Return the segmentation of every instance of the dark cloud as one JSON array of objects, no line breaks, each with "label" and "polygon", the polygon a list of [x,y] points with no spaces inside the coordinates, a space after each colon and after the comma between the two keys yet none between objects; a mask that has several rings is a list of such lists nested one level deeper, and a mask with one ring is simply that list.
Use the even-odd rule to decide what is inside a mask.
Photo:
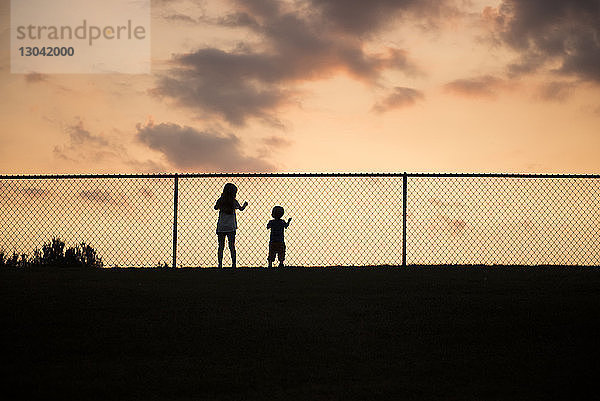
[{"label": "dark cloud", "polygon": [[585,80],[600,83],[600,12],[600,2],[596,0],[504,0],[497,9],[486,9],[483,15],[492,26],[498,40],[508,45],[520,53],[520,59],[509,67],[511,73],[516,75],[534,72],[545,66],[558,65],[553,71],[560,74],[573,75]]},{"label": "dark cloud", "polygon": [[446,91],[463,96],[476,97],[493,97],[497,94],[497,90],[505,85],[504,81],[494,76],[487,75],[483,76],[465,79],[459,79],[446,84],[444,87]]},{"label": "dark cloud", "polygon": [[288,102],[289,91],[271,84],[275,77],[270,76],[269,72],[276,70],[278,61],[272,55],[245,53],[229,53],[212,47],[176,57],[175,61],[180,67],[170,71],[169,75],[161,78],[155,93],[174,98],[182,105],[219,115],[234,125],[242,125],[249,116],[270,119],[272,110]]},{"label": "dark cloud", "polygon": [[152,149],[163,153],[170,163],[179,168],[188,170],[199,169],[204,171],[249,172],[266,172],[274,170],[274,166],[259,158],[246,156],[242,149],[242,144],[239,138],[234,135],[224,136],[209,132],[203,132],[187,126],[182,126],[172,123],[163,123],[156,125],[151,123],[144,126],[138,124],[137,131],[137,139]]},{"label": "dark cloud", "polygon": [[446,0],[326,0],[310,0],[311,4],[322,11],[324,22],[333,24],[346,32],[357,35],[363,35],[378,31],[396,22],[403,16],[410,17],[425,21],[429,27],[436,26],[444,19],[461,13],[456,1]]},{"label": "dark cloud", "polygon": [[[335,2],[313,2],[312,8],[306,7],[308,3],[284,3],[276,1],[245,0],[238,3],[236,12],[217,20],[221,25],[244,27],[259,35],[263,43],[253,46],[246,45],[234,50],[225,50],[214,48],[202,48],[190,53],[173,56],[174,68],[159,78],[154,94],[174,99],[178,103],[205,113],[217,115],[235,125],[244,125],[249,118],[257,118],[277,123],[276,110],[295,101],[295,83],[326,78],[342,72],[368,84],[377,84],[383,71],[392,69],[415,75],[418,70],[408,57],[406,51],[392,48],[376,53],[366,52],[364,41],[353,33],[336,28],[328,20],[336,7]],[[394,7],[417,7],[414,2],[399,2]]]},{"label": "dark cloud", "polygon": [[412,88],[402,87],[395,87],[392,93],[381,101],[375,104],[373,111],[381,113],[395,109],[398,109],[414,105],[419,100],[424,99],[424,95],[422,92]]}]

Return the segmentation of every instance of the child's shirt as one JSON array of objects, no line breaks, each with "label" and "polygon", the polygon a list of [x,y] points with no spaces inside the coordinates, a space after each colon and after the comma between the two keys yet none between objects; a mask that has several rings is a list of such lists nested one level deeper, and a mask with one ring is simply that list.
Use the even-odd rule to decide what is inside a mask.
[{"label": "child's shirt", "polygon": [[267,229],[271,229],[270,238],[270,242],[279,242],[284,243],[284,229],[290,225],[282,219],[274,219],[269,221],[267,225]]},{"label": "child's shirt", "polygon": [[219,201],[217,201],[216,208],[219,208],[219,215],[217,225],[217,232],[231,232],[236,231],[237,227],[237,222],[235,210],[237,209],[241,209],[241,206],[237,200],[235,200],[235,204],[234,206],[233,213],[228,213],[221,209],[220,206]]}]

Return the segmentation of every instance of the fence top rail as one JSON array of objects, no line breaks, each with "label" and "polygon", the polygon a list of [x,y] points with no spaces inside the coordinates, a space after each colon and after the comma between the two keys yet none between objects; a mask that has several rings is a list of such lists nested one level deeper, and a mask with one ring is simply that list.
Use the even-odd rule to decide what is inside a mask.
[{"label": "fence top rail", "polygon": [[600,174],[548,174],[494,173],[418,173],[396,172],[384,172],[376,173],[372,172],[320,173],[309,172],[305,173],[170,173],[148,174],[44,174],[22,175],[0,175],[0,180],[59,179],[89,179],[112,178],[153,178],[166,179],[178,177],[181,178],[217,178],[272,177],[384,177],[421,177],[440,178],[445,177],[454,178],[467,177],[512,178],[576,178],[599,179]]}]

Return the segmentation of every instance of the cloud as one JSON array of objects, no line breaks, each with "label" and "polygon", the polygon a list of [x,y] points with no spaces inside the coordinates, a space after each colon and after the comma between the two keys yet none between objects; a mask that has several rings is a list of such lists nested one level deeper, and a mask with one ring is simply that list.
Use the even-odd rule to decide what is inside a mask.
[{"label": "cloud", "polygon": [[23,182],[19,182],[15,180],[2,180],[0,183],[0,198],[6,201],[13,201],[20,202],[24,201],[29,202],[43,198],[49,195],[49,191],[46,189],[34,186],[30,186],[29,183]]},{"label": "cloud", "polygon": [[292,142],[284,138],[277,136],[270,136],[262,139],[262,143],[266,146],[272,148],[282,148],[291,146]]},{"label": "cloud", "polygon": [[211,20],[212,19],[204,19],[205,22],[207,22],[227,27],[251,27],[256,29],[260,27],[260,24],[256,20],[256,19],[249,14],[245,12],[234,12],[226,15],[226,16]]},{"label": "cloud", "polygon": [[545,84],[541,87],[538,93],[539,98],[543,100],[552,101],[562,101],[566,100],[569,96],[571,92],[578,84],[575,82],[553,81]]},{"label": "cloud", "polygon": [[78,196],[83,199],[94,202],[107,205],[116,206],[125,204],[124,200],[123,200],[121,195],[114,195],[111,191],[94,189],[95,190],[84,190],[80,191]]},{"label": "cloud", "polygon": [[[277,113],[282,107],[295,103],[294,98],[299,95],[296,84],[327,78],[342,72],[369,85],[378,85],[382,73],[387,70],[398,70],[410,75],[418,74],[419,70],[403,49],[389,48],[374,52],[367,52],[365,40],[355,35],[365,29],[350,30],[339,28],[328,22],[328,13],[334,13],[338,6],[332,2],[314,2],[286,3],[274,1],[245,0],[237,2],[237,10],[212,22],[229,27],[242,27],[259,36],[262,43],[252,45],[244,44],[235,49],[227,50],[209,47],[198,49],[190,53],[175,55],[171,60],[174,66],[167,73],[160,76],[152,93],[158,96],[173,99],[177,104],[220,117],[236,126],[243,126],[251,117],[278,124]],[[317,7],[308,10],[310,4]]]},{"label": "cloud", "polygon": [[47,81],[48,77],[48,75],[43,74],[35,72],[25,74],[24,78],[27,83],[35,83]]},{"label": "cloud", "polygon": [[103,134],[94,134],[86,128],[82,120],[78,120],[75,124],[67,125],[64,130],[68,135],[68,141],[61,145],[56,145],[53,150],[53,153],[56,158],[79,165],[85,164],[94,168],[112,163],[114,169],[114,163],[122,164],[132,171],[137,172],[149,172],[153,173],[165,171],[165,167],[161,163],[150,160],[139,160],[131,156],[122,142],[120,137],[116,138]]},{"label": "cloud", "polygon": [[88,161],[99,161],[111,157],[120,157],[124,150],[121,147],[110,144],[108,140],[102,136],[94,135],[84,127],[83,121],[79,120],[76,124],[66,126],[65,130],[69,135],[69,140],[67,144],[55,146],[53,152],[55,156],[61,159],[75,162]]},{"label": "cloud", "polygon": [[412,88],[402,87],[395,87],[392,93],[381,101],[375,104],[372,110],[378,113],[383,113],[395,109],[405,108],[414,105],[419,100],[424,99],[424,95],[422,92]]},{"label": "cloud", "polygon": [[503,0],[500,6],[495,9],[487,8],[484,12],[484,18],[492,29],[496,40],[509,46],[520,54],[519,59],[508,68],[513,75],[532,73],[546,67],[558,74],[575,76],[583,80],[600,83],[600,11],[600,7],[597,0]]},{"label": "cloud", "polygon": [[169,21],[171,21],[175,23],[181,23],[196,24],[198,21],[195,19],[186,14],[176,13],[172,13],[174,14],[168,14],[162,17],[165,19]]},{"label": "cloud", "polygon": [[260,140],[262,146],[258,150],[258,156],[262,158],[268,158],[274,152],[279,152],[286,148],[290,147],[292,145],[292,141],[281,137],[273,135],[274,136],[265,137]]},{"label": "cloud", "polygon": [[67,131],[70,135],[71,143],[75,145],[79,145],[90,144],[94,146],[100,146],[100,147],[108,145],[108,141],[104,138],[100,136],[92,135],[89,131],[84,128],[82,120],[77,123],[77,124],[67,127]]},{"label": "cloud", "polygon": [[272,85],[261,85],[262,77],[266,76],[267,70],[272,68],[277,61],[265,55],[230,53],[216,49],[202,49],[194,53],[178,56],[175,60],[179,68],[171,70],[169,76],[163,76],[154,92],[156,94],[173,98],[181,105],[202,110],[208,113],[219,115],[234,125],[243,125],[247,119],[251,116],[268,120],[271,116],[271,111],[287,103],[291,91]]},{"label": "cloud", "polygon": [[443,20],[461,13],[457,2],[448,0],[317,0],[310,0],[311,5],[321,10],[325,22],[332,23],[338,28],[355,35],[364,35],[379,31],[393,23],[397,23],[399,18],[404,16],[418,20],[425,21],[429,27],[439,25]]},{"label": "cloud", "polygon": [[239,138],[234,135],[223,136],[210,132],[199,131],[191,127],[170,123],[163,123],[156,125],[151,122],[143,126],[138,123],[137,130],[137,139],[152,149],[160,152],[176,167],[188,170],[199,169],[206,171],[231,172],[266,172],[275,170],[274,166],[260,158],[246,156],[242,149],[242,144]]},{"label": "cloud", "polygon": [[455,80],[444,85],[444,89],[448,92],[459,95],[470,97],[494,97],[497,93],[498,89],[502,88],[507,84],[502,80],[494,76],[487,75],[471,78]]},{"label": "cloud", "polygon": [[131,158],[125,160],[125,164],[131,171],[143,173],[162,173],[168,170],[165,165],[160,162],[152,160],[138,160]]}]

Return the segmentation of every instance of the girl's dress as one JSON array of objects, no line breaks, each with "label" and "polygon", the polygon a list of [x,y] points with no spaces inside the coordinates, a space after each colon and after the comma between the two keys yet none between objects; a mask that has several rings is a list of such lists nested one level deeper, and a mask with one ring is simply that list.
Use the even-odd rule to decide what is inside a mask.
[{"label": "girl's dress", "polygon": [[235,232],[237,228],[237,222],[235,210],[237,209],[241,209],[241,206],[237,200],[235,200],[233,211],[233,213],[228,213],[219,208],[219,213],[216,232],[218,233]]}]

